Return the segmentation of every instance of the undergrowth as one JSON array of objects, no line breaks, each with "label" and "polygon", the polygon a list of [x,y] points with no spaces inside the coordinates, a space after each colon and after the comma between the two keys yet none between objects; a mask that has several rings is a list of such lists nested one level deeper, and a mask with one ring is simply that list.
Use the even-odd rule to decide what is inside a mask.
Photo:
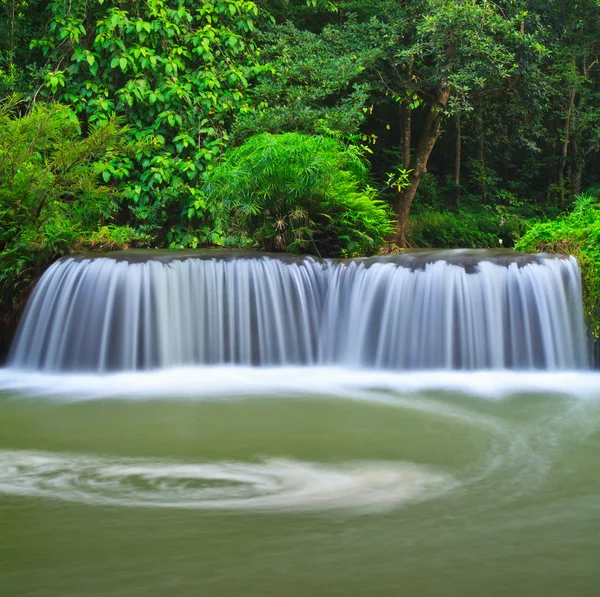
[{"label": "undergrowth", "polygon": [[227,151],[219,165],[206,175],[203,190],[222,244],[232,246],[249,246],[269,251],[282,251],[344,257],[373,254],[379,250],[393,230],[391,211],[368,184],[368,169],[360,148],[333,138],[297,133],[275,134],[264,133],[252,137],[241,146]]},{"label": "undergrowth", "polygon": [[578,261],[581,268],[583,297],[586,320],[595,338],[600,338],[600,204],[597,192],[588,192],[577,197],[574,208],[570,213],[555,220],[536,224],[516,243],[515,248],[520,251],[557,253],[573,255]]},{"label": "undergrowth", "polygon": [[525,231],[527,227],[527,221],[519,216],[507,211],[500,213],[484,209],[479,211],[464,209],[453,211],[441,211],[434,209],[423,209],[411,216],[410,243],[416,247],[439,248],[487,248],[512,247]]}]

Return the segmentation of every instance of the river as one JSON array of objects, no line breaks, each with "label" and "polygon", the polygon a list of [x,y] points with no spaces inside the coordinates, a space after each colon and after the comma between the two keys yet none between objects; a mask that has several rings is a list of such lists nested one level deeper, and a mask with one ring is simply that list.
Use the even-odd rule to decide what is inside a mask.
[{"label": "river", "polygon": [[179,596],[449,596],[597,596],[600,592],[600,375],[596,372],[361,372],[325,367],[271,368],[193,367],[153,372],[104,375],[55,375],[0,369],[0,595],[8,597],[146,597]]}]

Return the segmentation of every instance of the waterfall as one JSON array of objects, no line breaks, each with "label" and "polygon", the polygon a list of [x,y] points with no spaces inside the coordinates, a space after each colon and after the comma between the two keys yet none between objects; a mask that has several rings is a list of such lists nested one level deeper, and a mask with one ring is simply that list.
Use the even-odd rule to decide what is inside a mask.
[{"label": "waterfall", "polygon": [[324,362],[391,369],[496,369],[503,368],[526,369],[570,369],[584,367],[587,361],[578,269],[575,260],[550,259],[542,263],[500,265],[485,261],[480,262],[473,273],[460,266],[441,261],[426,264],[423,269],[412,270],[392,263],[356,264],[333,268],[330,276],[322,321],[323,325],[320,346],[320,360]]},{"label": "waterfall", "polygon": [[409,369],[576,369],[588,366],[578,263],[572,258],[494,255],[465,252],[411,253],[394,257],[340,261],[225,253],[163,256],[153,259],[123,253],[114,257],[69,257],[57,262],[42,276],[28,304],[9,357],[10,366],[45,371],[108,371],[149,369],[196,364],[291,365],[327,364],[360,368]]}]

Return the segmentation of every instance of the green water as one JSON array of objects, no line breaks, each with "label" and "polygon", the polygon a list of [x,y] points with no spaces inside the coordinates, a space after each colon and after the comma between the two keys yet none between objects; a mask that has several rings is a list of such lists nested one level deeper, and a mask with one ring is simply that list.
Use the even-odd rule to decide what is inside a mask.
[{"label": "green water", "polygon": [[196,400],[185,399],[59,401],[47,398],[30,398],[0,393],[0,593],[1,597],[307,596],[600,596],[600,400],[531,394],[496,400],[446,393],[377,393],[354,400],[326,396]]}]

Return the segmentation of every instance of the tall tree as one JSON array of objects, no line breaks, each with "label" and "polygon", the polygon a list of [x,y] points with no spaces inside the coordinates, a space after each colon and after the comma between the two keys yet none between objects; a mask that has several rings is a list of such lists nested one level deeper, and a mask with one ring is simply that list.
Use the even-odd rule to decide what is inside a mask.
[{"label": "tall tree", "polygon": [[585,166],[591,154],[597,152],[600,145],[600,128],[598,124],[600,117],[600,95],[598,88],[600,80],[600,4],[595,0],[580,0],[576,2],[560,2],[542,3],[533,7],[546,25],[548,45],[553,50],[548,68],[552,81],[552,101],[559,124],[557,128],[558,133],[557,180],[559,204],[561,209],[565,209],[565,199],[568,194],[567,179],[570,179],[573,195],[581,191]]},{"label": "tall tree", "polygon": [[256,109],[239,115],[236,124],[236,142],[257,133],[301,131],[307,133],[321,132],[325,129],[335,130],[348,135],[356,134],[366,118],[372,87],[365,74],[373,65],[377,57],[377,48],[356,44],[356,37],[363,35],[363,26],[351,18],[341,24],[324,26],[319,33],[300,29],[290,22],[283,24],[270,24],[262,29],[259,39],[262,49],[261,60],[270,66],[252,92]]},{"label": "tall tree", "polygon": [[372,23],[380,33],[382,57],[380,79],[387,92],[403,104],[408,100],[410,109],[424,112],[423,123],[413,136],[414,146],[408,166],[409,173],[408,184],[398,189],[394,204],[398,220],[398,243],[404,247],[408,230],[410,209],[418,187],[446,118],[473,111],[476,101],[483,96],[509,93],[518,84],[523,62],[535,63],[545,50],[533,34],[522,31],[521,25],[523,13],[504,8],[486,0],[423,0],[419,2],[402,4],[390,9]]}]

